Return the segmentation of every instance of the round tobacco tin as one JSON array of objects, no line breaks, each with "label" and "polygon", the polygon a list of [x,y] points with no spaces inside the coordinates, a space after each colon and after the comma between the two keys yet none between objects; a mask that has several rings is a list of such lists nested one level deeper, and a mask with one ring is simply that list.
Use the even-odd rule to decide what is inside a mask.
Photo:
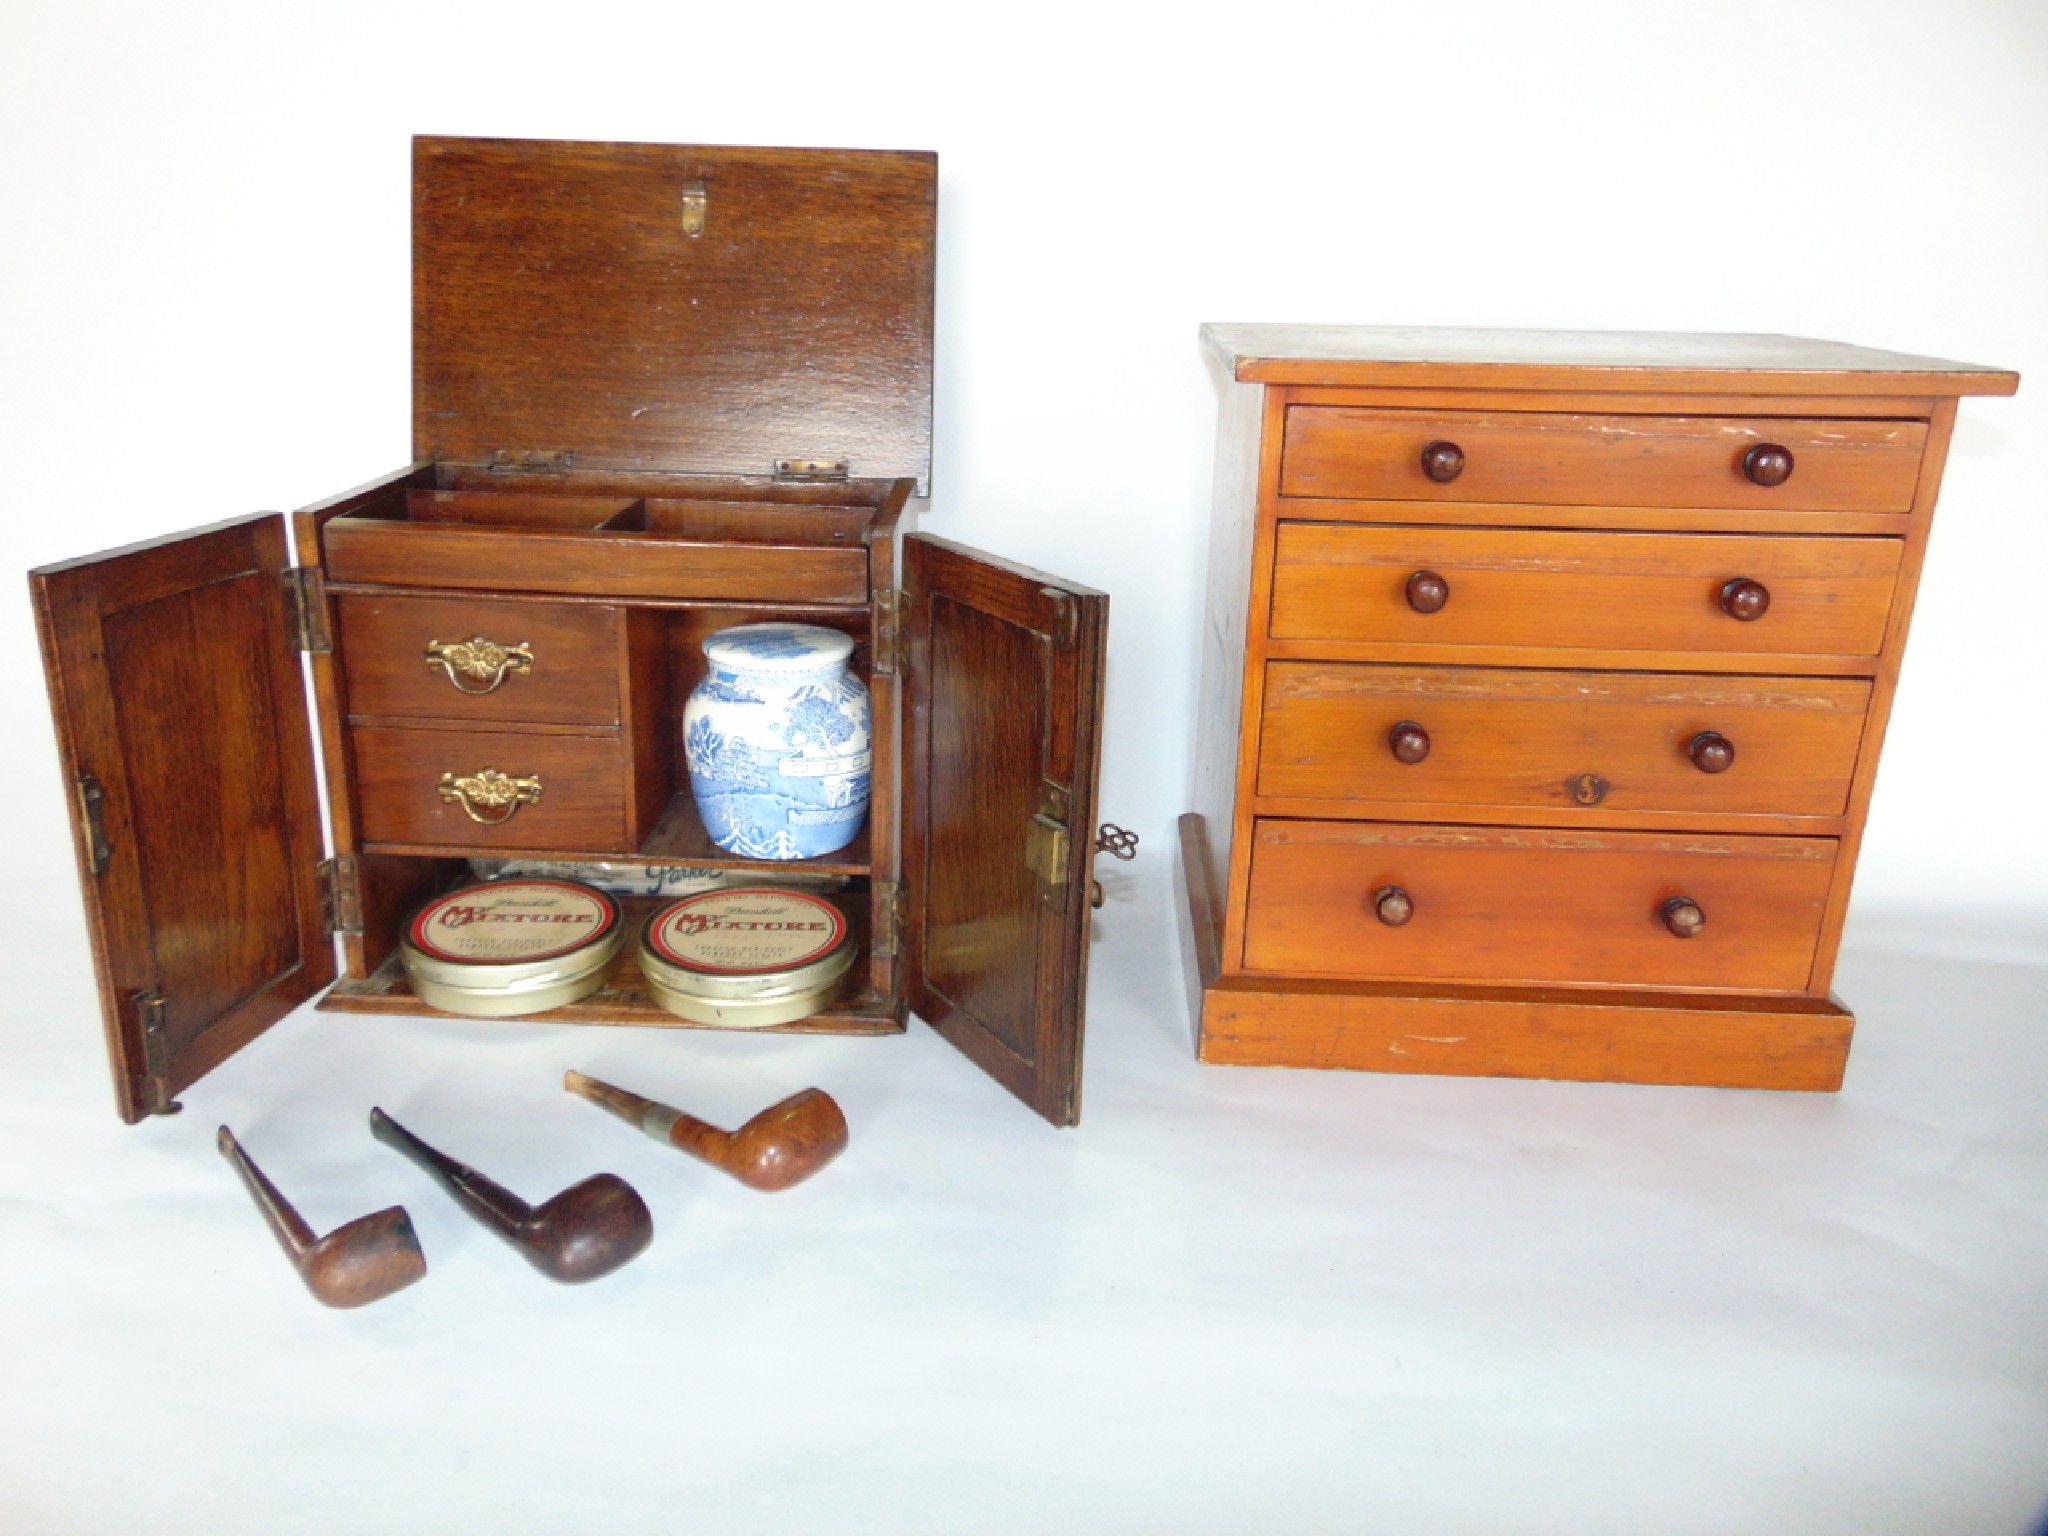
[{"label": "round tobacco tin", "polygon": [[571,1002],[597,990],[625,938],[620,905],[611,895],[581,883],[551,879],[511,879],[463,887],[432,900],[409,920],[401,945],[403,962],[419,999],[446,1012],[480,1017],[510,1017],[540,1012]]},{"label": "round tobacco tin", "polygon": [[758,1028],[796,1021],[820,1010],[856,955],[844,915],[830,903],[800,891],[770,887],[742,887],[690,896],[663,906],[650,917],[641,936],[639,959],[651,995],[666,1009],[691,1022],[730,1028]]}]

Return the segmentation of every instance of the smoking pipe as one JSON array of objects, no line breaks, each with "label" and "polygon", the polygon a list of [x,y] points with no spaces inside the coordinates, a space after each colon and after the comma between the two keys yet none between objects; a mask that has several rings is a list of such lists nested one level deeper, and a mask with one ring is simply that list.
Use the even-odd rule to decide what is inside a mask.
[{"label": "smoking pipe", "polygon": [[835,1159],[848,1145],[848,1127],[841,1109],[828,1093],[816,1088],[805,1089],[761,1111],[735,1131],[726,1131],[681,1111],[571,1070],[564,1077],[565,1088],[635,1125],[651,1137],[678,1148],[726,1172],[753,1189],[771,1191],[786,1189],[813,1175]]},{"label": "smoking pipe", "polygon": [[217,1131],[217,1146],[224,1157],[235,1167],[300,1277],[319,1301],[336,1309],[359,1307],[391,1295],[425,1276],[427,1265],[407,1212],[398,1205],[358,1218],[317,1239],[307,1224],[244,1150],[225,1124]]},{"label": "smoking pipe", "polygon": [[545,1276],[564,1283],[591,1281],[620,1268],[646,1249],[654,1235],[651,1215],[638,1193],[619,1176],[605,1172],[584,1180],[533,1207],[482,1174],[426,1144],[376,1107],[370,1117],[372,1135],[430,1172],[457,1201],[484,1226],[501,1236]]}]

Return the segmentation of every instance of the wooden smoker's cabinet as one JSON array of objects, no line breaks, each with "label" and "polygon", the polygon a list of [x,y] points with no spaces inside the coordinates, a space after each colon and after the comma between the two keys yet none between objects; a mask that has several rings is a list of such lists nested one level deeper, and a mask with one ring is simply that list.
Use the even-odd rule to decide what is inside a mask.
[{"label": "wooden smoker's cabinet", "polygon": [[[396,951],[402,922],[483,854],[835,875],[862,953],[830,1010],[784,1029],[864,1034],[902,1031],[910,1008],[1055,1124],[1076,1120],[1106,597],[901,528],[929,478],[937,163],[929,154],[421,139],[414,142],[414,463],[387,478],[292,516],[261,515],[32,573],[120,1109],[127,1120],[175,1108],[173,1096],[331,981],[325,1009],[420,1013]],[[852,846],[792,865],[733,858],[706,836],[680,768],[680,717],[712,630],[772,616],[844,629],[874,708],[871,814]],[[543,1019],[683,1026],[648,997],[630,943],[600,991]],[[302,657],[309,658],[334,853],[324,856]]]},{"label": "wooden smoker's cabinet", "polygon": [[2017,376],[1998,370],[1786,337],[1585,334],[1212,325],[1202,335],[1223,391],[1194,808],[1180,823],[1184,916],[1204,1061],[1827,1090],[1840,1086],[1854,1019],[1829,991],[1855,861],[1958,397],[2014,392]]}]

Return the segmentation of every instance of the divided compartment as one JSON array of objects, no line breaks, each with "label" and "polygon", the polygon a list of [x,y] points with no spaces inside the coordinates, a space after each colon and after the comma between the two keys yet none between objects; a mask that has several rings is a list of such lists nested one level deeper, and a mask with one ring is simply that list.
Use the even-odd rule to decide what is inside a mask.
[{"label": "divided compartment", "polygon": [[833,487],[833,499],[789,493],[815,489],[723,481],[686,495],[660,477],[596,477],[620,488],[563,478],[554,484],[400,490],[328,521],[322,529],[326,575],[333,583],[676,600],[865,604],[868,586],[867,533],[876,516],[863,488]]}]

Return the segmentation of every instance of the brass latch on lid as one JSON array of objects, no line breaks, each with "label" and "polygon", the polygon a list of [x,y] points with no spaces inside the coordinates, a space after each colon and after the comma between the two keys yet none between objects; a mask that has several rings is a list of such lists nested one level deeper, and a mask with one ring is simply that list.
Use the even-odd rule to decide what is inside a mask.
[{"label": "brass latch on lid", "polygon": [[681,227],[687,237],[693,239],[701,238],[705,230],[708,211],[708,192],[705,183],[699,181],[684,184],[681,190]]},{"label": "brass latch on lid", "polygon": [[150,1114],[169,1115],[179,1113],[183,1106],[171,1098],[169,1086],[170,1067],[168,1040],[166,1030],[166,1000],[161,992],[152,988],[133,991],[132,1000],[137,1012],[144,1058],[143,1091],[144,1109]]}]

